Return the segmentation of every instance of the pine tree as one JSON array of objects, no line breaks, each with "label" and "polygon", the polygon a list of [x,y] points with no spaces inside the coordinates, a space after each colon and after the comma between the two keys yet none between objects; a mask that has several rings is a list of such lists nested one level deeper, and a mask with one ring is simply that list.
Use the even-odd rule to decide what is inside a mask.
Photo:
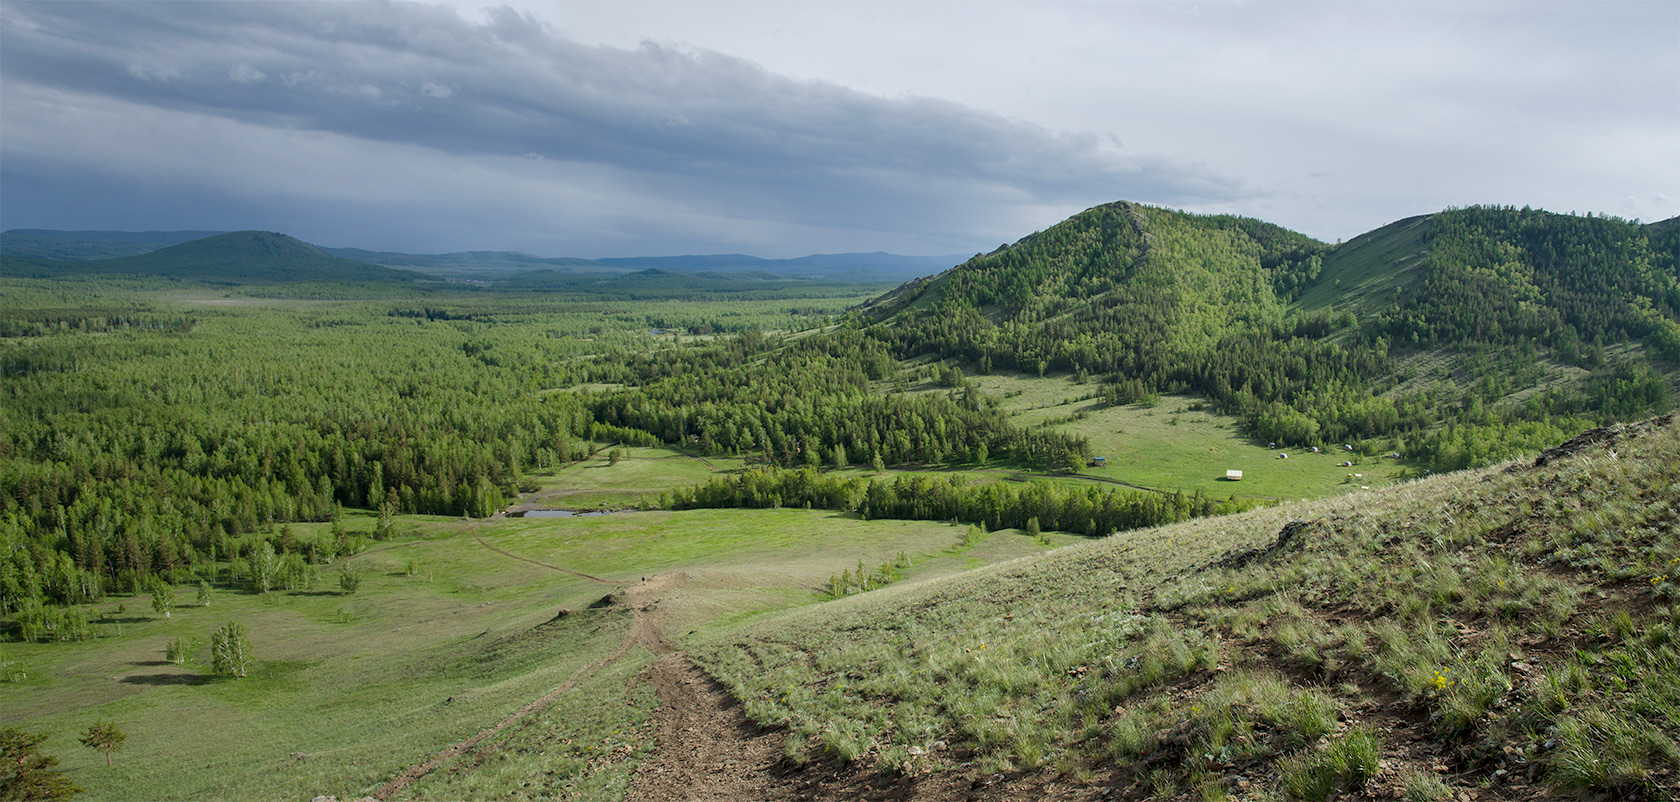
[{"label": "pine tree", "polygon": [[120,751],[123,743],[126,739],[126,735],[111,722],[96,722],[90,726],[80,739],[81,743],[90,748],[103,751],[107,759],[107,766],[111,765],[111,752]]},{"label": "pine tree", "polygon": [[11,727],[0,730],[0,799],[37,800],[52,802],[69,799],[83,790],[57,769],[58,758],[40,753],[39,746],[49,736],[41,733],[29,733]]}]

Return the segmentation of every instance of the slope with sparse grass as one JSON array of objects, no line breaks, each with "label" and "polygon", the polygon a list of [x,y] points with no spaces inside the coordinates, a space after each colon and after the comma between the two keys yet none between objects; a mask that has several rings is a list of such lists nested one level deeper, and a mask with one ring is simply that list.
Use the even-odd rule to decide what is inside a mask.
[{"label": "slope with sparse grass", "polygon": [[1107,787],[1127,797],[1327,799],[1348,792],[1419,799],[1457,799],[1465,791],[1511,799],[1548,798],[1582,792],[1624,799],[1673,799],[1680,776],[1680,429],[1671,417],[1590,433],[1534,460],[1340,497],[1130,533],[916,587],[892,587],[792,613],[700,649],[702,663],[730,688],[752,718],[783,733],[788,761],[923,778],[953,772],[1028,787],[1047,772],[1072,786]]}]

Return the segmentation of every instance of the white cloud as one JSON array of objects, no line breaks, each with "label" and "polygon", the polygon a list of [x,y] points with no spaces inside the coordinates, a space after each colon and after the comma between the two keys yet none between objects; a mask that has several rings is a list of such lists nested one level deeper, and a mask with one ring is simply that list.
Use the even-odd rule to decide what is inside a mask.
[{"label": "white cloud", "polygon": [[126,72],[129,76],[142,81],[151,82],[165,82],[179,77],[179,72],[173,68],[153,63],[133,63],[128,66]]},{"label": "white cloud", "polygon": [[250,84],[262,82],[269,76],[245,62],[228,69],[228,78],[240,84]]}]

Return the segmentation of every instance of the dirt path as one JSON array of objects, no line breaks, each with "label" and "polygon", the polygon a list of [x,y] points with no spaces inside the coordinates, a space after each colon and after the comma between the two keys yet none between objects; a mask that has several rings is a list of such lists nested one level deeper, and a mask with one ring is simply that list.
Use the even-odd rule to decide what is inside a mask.
[{"label": "dirt path", "polygon": [[[771,774],[778,762],[780,744],[775,733],[762,733],[750,722],[726,690],[665,642],[656,619],[658,597],[678,579],[668,574],[651,577],[625,587],[624,596],[633,611],[633,624],[623,643],[610,656],[579,670],[568,681],[498,723],[401,774],[373,797],[384,800],[508,726],[551,703],[559,696],[618,660],[636,643],[659,656],[643,675],[660,697],[660,710],[655,714],[657,746],[653,756],[637,770],[625,802],[714,801],[789,799],[790,788]],[[476,538],[483,547],[514,559],[607,584],[614,584],[597,577],[516,555]]]},{"label": "dirt path", "polygon": [[697,802],[790,799],[788,784],[776,780],[770,769],[779,760],[779,743],[775,733],[760,733],[725,690],[679,653],[669,653],[656,660],[644,674],[660,696],[661,706],[656,716],[656,750],[635,773],[624,802],[668,802],[688,799]]}]

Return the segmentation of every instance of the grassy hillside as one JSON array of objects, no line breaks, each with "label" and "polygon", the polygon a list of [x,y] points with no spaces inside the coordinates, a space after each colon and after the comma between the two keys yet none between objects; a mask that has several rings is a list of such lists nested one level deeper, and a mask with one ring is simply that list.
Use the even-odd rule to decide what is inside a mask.
[{"label": "grassy hillside", "polygon": [[[0,644],[0,699],[7,725],[50,734],[47,749],[93,799],[298,799],[329,792],[350,799],[372,792],[411,765],[522,708],[595,663],[602,672],[555,699],[515,740],[448,767],[407,791],[418,798],[613,798],[652,740],[645,726],[656,700],[633,679],[649,658],[639,647],[608,660],[627,640],[632,611],[621,595],[644,577],[668,576],[656,625],[673,645],[690,633],[766,610],[815,603],[826,578],[864,558],[874,564],[906,555],[908,579],[946,575],[970,566],[1043,552],[1049,545],[999,532],[977,548],[957,549],[962,529],[944,523],[868,522],[824,512],[786,510],[627,513],[600,517],[511,519],[479,523],[437,517],[399,516],[397,538],[321,567],[313,585],[258,594],[243,582],[217,583],[208,607],[197,605],[192,584],[176,588],[181,602],[168,619],[151,611],[148,596],[112,596],[91,608],[100,636],[85,642]],[[256,663],[249,677],[237,680],[212,676],[207,643],[211,630],[231,619],[250,630]],[[95,720],[116,721],[130,738],[112,766],[74,740]],[[327,538],[327,524],[289,526],[301,542]],[[166,643],[177,636],[191,644],[182,664],[166,660]],[[352,534],[370,536],[376,519],[369,514],[345,522]],[[348,570],[364,576],[357,593],[341,593],[337,577]],[[495,771],[462,774],[490,757]],[[633,470],[628,460],[601,471]],[[613,593],[617,601],[591,607]]]},{"label": "grassy hillside", "polygon": [[863,326],[902,359],[932,357],[983,374],[1002,369],[1100,380],[1103,400],[1120,405],[1168,392],[1203,395],[1257,440],[1298,447],[1352,444],[1365,451],[1397,451],[1437,471],[1477,465],[1563,438],[1587,427],[1670,409],[1680,356],[1680,243],[1666,223],[1642,226],[1613,218],[1575,217],[1528,209],[1474,207],[1403,220],[1334,248],[1274,226],[1245,218],[1194,215],[1126,203],[1103,205],[927,280],[905,285],[874,304]]},{"label": "grassy hillside", "polygon": [[1343,793],[1433,801],[1491,794],[1504,799],[1550,798],[1582,792],[1626,799],[1672,799],[1680,785],[1680,539],[1675,530],[1680,429],[1670,417],[1578,438],[1532,461],[1347,496],[1119,535],[928,584],[896,586],[758,622],[701,650],[702,660],[762,725],[783,729],[787,760],[882,774],[899,788],[965,786],[935,778],[954,773],[997,799],[1042,794],[1087,799],[1104,787],[1122,798],[1248,798],[1324,800]]},{"label": "grassy hillside", "polygon": [[1299,309],[1313,311],[1331,308],[1377,311],[1393,303],[1396,291],[1415,282],[1418,267],[1424,261],[1431,224],[1431,216],[1418,216],[1399,221],[1359,236],[1331,250],[1324,259],[1322,272],[1297,299]]},{"label": "grassy hillside", "polygon": [[112,274],[137,274],[163,276],[183,280],[223,284],[272,284],[309,281],[364,282],[412,281],[421,275],[334,257],[309,244],[278,233],[244,231],[222,234],[120,258],[87,261],[7,260],[7,272],[14,276],[45,277],[60,275]]}]

